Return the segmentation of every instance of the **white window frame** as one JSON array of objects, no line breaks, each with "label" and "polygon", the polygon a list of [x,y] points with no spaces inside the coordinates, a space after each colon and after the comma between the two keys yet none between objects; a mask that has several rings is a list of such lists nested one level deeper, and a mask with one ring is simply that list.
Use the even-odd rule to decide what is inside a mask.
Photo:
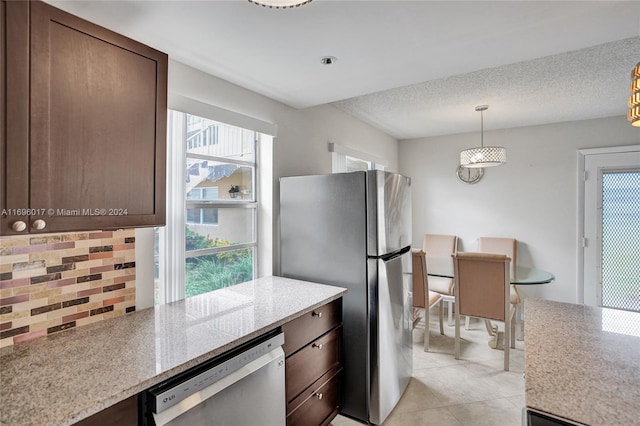
[{"label": "white window frame", "polygon": [[339,173],[348,172],[347,167],[347,157],[348,157],[365,162],[369,164],[369,170],[385,170],[388,166],[388,161],[382,158],[344,146],[330,142],[328,148],[332,155],[332,173]]},{"label": "white window frame", "polygon": [[[184,185],[184,171],[186,167],[186,147],[168,144],[167,155],[167,225],[159,232],[160,244],[160,257],[166,260],[160,268],[158,303],[163,304],[185,298],[185,263],[187,255],[184,247],[186,216],[186,195]],[[217,208],[236,207],[251,208],[255,209],[254,218],[254,235],[253,242],[220,248],[205,249],[208,254],[250,247],[254,248],[254,278],[263,270],[270,272],[272,268],[260,266],[259,250],[270,246],[272,239],[271,226],[265,226],[265,231],[260,231],[259,211],[272,208],[269,200],[264,200],[264,206],[258,204],[261,195],[259,177],[260,173],[259,164],[263,157],[268,159],[272,150],[273,137],[277,132],[276,125],[174,94],[169,94],[169,108],[213,120],[217,122],[245,128],[256,132],[254,174],[254,187],[255,201],[243,201],[220,202]],[[168,120],[168,132],[181,134],[186,126],[186,117],[180,126]],[[225,158],[218,160],[228,163],[235,161]],[[264,143],[266,155],[260,152]],[[267,262],[272,258],[266,253]],[[270,171],[264,176],[272,176]],[[154,291],[148,288],[147,292]],[[168,142],[172,139],[168,137]]]}]

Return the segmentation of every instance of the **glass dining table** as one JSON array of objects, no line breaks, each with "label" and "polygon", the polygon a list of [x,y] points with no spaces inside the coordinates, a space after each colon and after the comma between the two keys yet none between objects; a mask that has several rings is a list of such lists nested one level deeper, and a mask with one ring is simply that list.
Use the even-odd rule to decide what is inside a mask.
[{"label": "glass dining table", "polygon": [[[555,276],[547,271],[541,269],[521,266],[516,266],[515,271],[512,267],[510,282],[514,285],[529,285],[546,284],[555,280]],[[454,278],[454,268],[452,258],[433,258],[427,257],[427,272],[429,276],[436,276],[450,278]]]},{"label": "glass dining table", "polygon": [[[516,265],[516,268],[511,268],[511,276],[510,280],[511,284],[516,286],[525,285],[532,285],[547,284],[555,280],[555,276],[551,273],[541,269]],[[427,273],[429,276],[450,278],[454,278],[454,271],[453,260],[451,257],[447,258],[426,257],[427,267]],[[499,335],[496,326],[492,325],[490,321],[486,319],[485,323],[490,337],[489,346],[495,349],[500,346],[498,339]],[[515,306],[515,313],[517,336],[517,340],[522,340],[521,327],[520,329],[521,309],[522,304]]]}]

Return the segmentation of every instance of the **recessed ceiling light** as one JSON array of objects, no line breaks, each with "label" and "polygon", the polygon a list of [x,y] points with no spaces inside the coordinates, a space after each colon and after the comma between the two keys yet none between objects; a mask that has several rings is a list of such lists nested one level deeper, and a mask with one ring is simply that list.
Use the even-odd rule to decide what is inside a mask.
[{"label": "recessed ceiling light", "polygon": [[334,64],[337,60],[337,58],[333,56],[329,56],[321,58],[321,63],[324,65],[330,65]]}]

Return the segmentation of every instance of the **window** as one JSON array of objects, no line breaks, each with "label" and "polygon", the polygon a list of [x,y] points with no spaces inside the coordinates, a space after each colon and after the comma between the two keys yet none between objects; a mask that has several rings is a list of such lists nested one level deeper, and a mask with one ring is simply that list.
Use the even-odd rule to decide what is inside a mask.
[{"label": "window", "polygon": [[187,208],[187,225],[218,225],[218,208]]},{"label": "window", "polygon": [[196,187],[187,192],[187,200],[214,200],[218,199],[218,191],[219,191],[218,187]]},{"label": "window", "polygon": [[[170,110],[168,118],[168,198],[167,226],[156,229],[156,304],[192,296],[253,279],[255,275],[257,252],[256,142],[258,134],[254,131],[218,122],[191,114]],[[169,273],[173,268],[172,263],[181,266]]]},{"label": "window", "polygon": [[345,156],[346,170],[348,172],[357,171],[361,171],[374,170],[376,165],[372,162],[353,157],[349,156]]},{"label": "window", "polygon": [[346,147],[333,143],[329,143],[329,150],[332,154],[332,172],[337,173],[372,170],[385,170],[387,166],[387,162],[380,158]]},{"label": "window", "polygon": [[214,207],[196,207],[203,204],[197,201],[209,201],[218,200],[218,189],[217,185],[212,187],[197,187],[192,189],[186,194],[187,212],[187,225],[218,225],[218,209]]}]

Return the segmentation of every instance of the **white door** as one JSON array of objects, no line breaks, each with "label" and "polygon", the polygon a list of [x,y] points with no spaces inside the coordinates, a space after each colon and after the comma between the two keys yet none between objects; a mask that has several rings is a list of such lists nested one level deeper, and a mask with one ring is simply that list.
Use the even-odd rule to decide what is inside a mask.
[{"label": "white door", "polygon": [[629,146],[616,149],[592,150],[583,150],[584,158],[584,186],[583,261],[584,303],[588,305],[630,310],[640,312],[640,146]]}]

